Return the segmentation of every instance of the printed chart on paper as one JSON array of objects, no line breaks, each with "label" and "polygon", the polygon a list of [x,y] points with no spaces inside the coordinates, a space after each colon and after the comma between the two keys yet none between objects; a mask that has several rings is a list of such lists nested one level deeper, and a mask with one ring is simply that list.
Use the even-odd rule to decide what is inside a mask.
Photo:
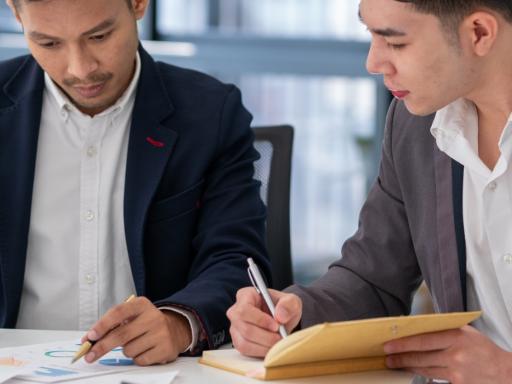
[{"label": "printed chart on paper", "polygon": [[125,357],[121,348],[116,348],[91,365],[87,363],[82,359],[71,365],[71,360],[80,347],[80,340],[66,341],[9,348],[0,348],[0,378],[8,376],[30,381],[45,383],[53,383],[89,377],[139,369],[130,358]]}]

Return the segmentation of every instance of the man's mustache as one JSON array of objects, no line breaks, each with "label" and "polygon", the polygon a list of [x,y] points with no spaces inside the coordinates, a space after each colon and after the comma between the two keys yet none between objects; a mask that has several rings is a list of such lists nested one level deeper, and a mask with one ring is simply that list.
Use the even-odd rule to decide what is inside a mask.
[{"label": "man's mustache", "polygon": [[87,76],[86,80],[82,80],[76,77],[64,79],[63,84],[70,87],[82,85],[83,86],[87,86],[93,84],[101,83],[105,82],[113,77],[113,73],[94,73]]}]

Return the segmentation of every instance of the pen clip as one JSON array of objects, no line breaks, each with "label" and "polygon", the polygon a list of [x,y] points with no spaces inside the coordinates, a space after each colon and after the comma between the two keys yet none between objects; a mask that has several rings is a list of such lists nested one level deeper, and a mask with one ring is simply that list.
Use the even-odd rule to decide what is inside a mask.
[{"label": "pen clip", "polygon": [[261,292],[258,287],[256,283],[255,278],[253,276],[252,271],[250,267],[247,268],[248,273],[251,283],[256,290],[258,294],[261,294]]}]

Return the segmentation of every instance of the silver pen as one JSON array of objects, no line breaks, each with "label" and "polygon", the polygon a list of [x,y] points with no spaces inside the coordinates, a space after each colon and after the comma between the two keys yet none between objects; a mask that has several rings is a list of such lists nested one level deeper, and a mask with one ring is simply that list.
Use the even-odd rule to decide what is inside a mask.
[{"label": "silver pen", "polygon": [[[270,295],[268,289],[262,276],[257,265],[254,263],[253,259],[249,257],[247,260],[248,264],[248,272],[251,282],[256,290],[263,298],[273,318],[275,318],[275,307]],[[280,335],[284,338],[288,335],[283,325],[279,325],[279,331]]]}]

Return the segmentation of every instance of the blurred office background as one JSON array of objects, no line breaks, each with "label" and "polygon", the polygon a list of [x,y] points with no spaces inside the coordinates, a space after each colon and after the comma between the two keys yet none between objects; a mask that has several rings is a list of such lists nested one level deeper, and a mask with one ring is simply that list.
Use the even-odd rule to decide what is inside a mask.
[{"label": "blurred office background", "polygon": [[[196,68],[209,73],[226,82],[233,82],[241,88],[245,104],[254,116],[254,125],[292,124],[295,129],[293,160],[291,203],[291,240],[295,280],[303,284],[324,273],[330,263],[339,257],[342,242],[356,230],[359,210],[377,170],[378,156],[385,114],[390,99],[380,80],[367,74],[364,65],[370,36],[357,18],[359,0],[154,0],[148,15],[140,24],[141,39],[154,41],[145,45],[156,57],[179,65]],[[0,6],[0,60],[25,52],[20,29],[2,0]]]}]

